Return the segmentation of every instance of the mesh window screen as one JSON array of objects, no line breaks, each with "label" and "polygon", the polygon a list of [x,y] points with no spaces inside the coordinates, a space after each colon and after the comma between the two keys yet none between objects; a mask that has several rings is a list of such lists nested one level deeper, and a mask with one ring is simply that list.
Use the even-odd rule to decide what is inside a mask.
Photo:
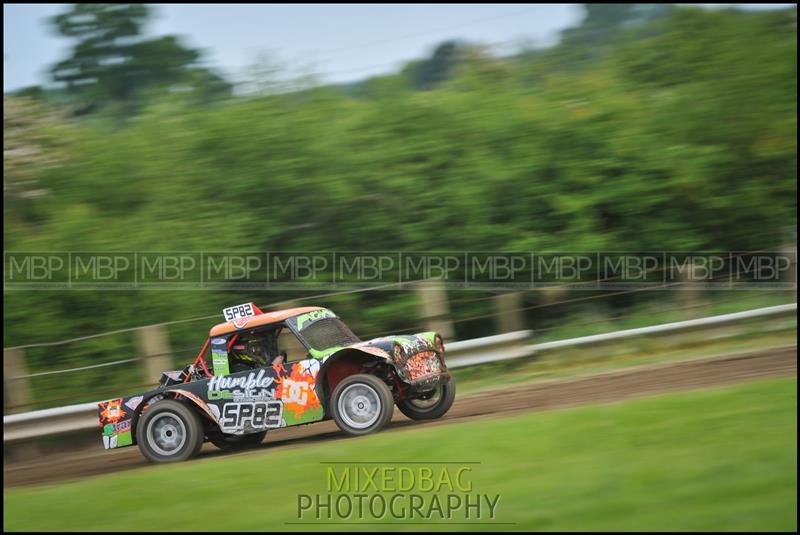
[{"label": "mesh window screen", "polygon": [[325,318],[313,323],[301,331],[302,335],[313,348],[318,349],[325,349],[330,347],[347,345],[360,342],[360,339],[342,322],[337,318]]}]

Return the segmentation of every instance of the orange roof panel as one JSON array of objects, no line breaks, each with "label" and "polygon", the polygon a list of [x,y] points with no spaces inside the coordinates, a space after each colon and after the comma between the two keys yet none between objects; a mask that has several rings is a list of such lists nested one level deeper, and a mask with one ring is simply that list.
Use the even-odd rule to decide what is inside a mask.
[{"label": "orange roof panel", "polygon": [[271,312],[266,312],[262,314],[250,317],[244,325],[240,328],[230,322],[219,323],[210,330],[209,336],[217,336],[246,329],[277,323],[283,321],[288,318],[309,312],[322,309],[324,307],[312,306],[306,307],[299,307]]}]

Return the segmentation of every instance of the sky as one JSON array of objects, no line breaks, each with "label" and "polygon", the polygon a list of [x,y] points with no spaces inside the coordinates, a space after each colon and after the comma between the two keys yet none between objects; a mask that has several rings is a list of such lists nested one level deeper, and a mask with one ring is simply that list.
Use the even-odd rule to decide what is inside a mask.
[{"label": "sky", "polygon": [[[154,17],[145,30],[148,36],[181,35],[186,46],[203,49],[208,66],[216,68],[233,80],[240,78],[261,52],[287,67],[289,75],[311,70],[330,82],[348,82],[395,70],[407,61],[429,55],[435,45],[451,38],[496,44],[496,52],[511,51],[516,44],[524,41],[539,46],[555,43],[560,31],[579,22],[584,12],[578,4],[285,4],[260,5],[246,4],[152,4]],[[47,82],[47,67],[69,55],[71,41],[56,35],[47,22],[47,18],[67,10],[68,4],[4,4],[4,63],[3,92]],[[793,4],[769,4],[766,6],[784,6]]]},{"label": "sky", "polygon": [[[316,5],[226,5],[154,4],[153,9],[155,15],[145,31],[150,35],[176,34],[183,36],[185,45],[204,49],[208,64],[220,69],[229,76],[241,75],[261,51],[293,69],[311,68],[329,81],[343,82],[391,71],[406,61],[424,56],[437,44],[449,38],[462,38],[485,42],[513,42],[517,39],[530,38],[555,41],[559,30],[580,21],[582,9],[574,5],[475,4],[457,5],[450,4]],[[4,91],[46,82],[46,68],[68,54],[71,41],[57,36],[44,20],[65,10],[68,4],[4,5]]]}]

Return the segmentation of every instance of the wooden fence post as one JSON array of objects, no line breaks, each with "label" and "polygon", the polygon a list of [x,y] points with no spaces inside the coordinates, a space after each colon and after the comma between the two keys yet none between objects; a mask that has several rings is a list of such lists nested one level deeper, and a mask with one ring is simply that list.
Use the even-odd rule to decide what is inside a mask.
[{"label": "wooden fence post", "polygon": [[446,342],[455,340],[455,336],[452,319],[450,317],[449,303],[446,291],[442,283],[435,279],[417,282],[416,290],[421,306],[421,317],[426,326],[426,329],[438,332]]},{"label": "wooden fence post", "polygon": [[498,295],[494,298],[498,313],[497,320],[497,328],[499,333],[504,333],[524,330],[524,321],[521,309],[522,295],[520,292],[511,292]]},{"label": "wooden fence post", "polygon": [[174,365],[173,362],[166,328],[162,325],[153,325],[140,328],[137,332],[139,354],[143,360],[143,366],[146,381],[158,382],[162,372],[172,370]]},{"label": "wooden fence post", "polygon": [[683,316],[687,319],[694,319],[704,316],[708,307],[708,303],[704,297],[702,291],[698,286],[696,279],[698,267],[693,259],[688,266],[684,264],[679,269],[680,279],[683,284],[680,285],[678,290],[682,307],[684,310]]},{"label": "wooden fence post", "polygon": [[797,300],[797,237],[796,228],[791,228],[786,230],[787,242],[788,242],[784,247],[784,254],[788,256],[790,264],[785,275],[785,282],[792,284],[792,286],[789,291],[795,303]]},{"label": "wooden fence post", "polygon": [[30,409],[32,398],[30,379],[25,377],[19,378],[18,377],[27,375],[28,371],[25,361],[24,349],[5,349],[3,361],[4,387],[4,413],[23,412]]},{"label": "wooden fence post", "polygon": [[[25,377],[17,378],[28,374],[28,369],[25,360],[24,350],[20,349],[4,349],[3,368],[4,378],[3,382],[4,392],[4,413],[17,413],[30,411],[33,398],[30,378]],[[20,443],[6,445],[4,454],[10,461],[17,462],[29,461],[41,456],[41,448],[34,442],[26,441]]]}]

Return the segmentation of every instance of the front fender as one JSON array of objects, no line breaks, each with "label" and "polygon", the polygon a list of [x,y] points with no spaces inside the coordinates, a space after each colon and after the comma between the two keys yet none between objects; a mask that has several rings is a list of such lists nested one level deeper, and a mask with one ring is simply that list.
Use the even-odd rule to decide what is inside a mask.
[{"label": "front fender", "polygon": [[392,362],[398,373],[399,378],[405,383],[413,387],[421,386],[426,388],[437,383],[443,378],[450,377],[444,359],[444,346],[438,333],[430,331],[409,335],[397,335],[380,338],[354,345],[359,349],[376,348],[383,349],[385,354]]},{"label": "front fender", "polygon": [[[347,347],[336,351],[323,359],[318,376],[321,380],[317,380],[315,389],[318,399],[323,400],[326,405],[330,395],[338,383],[345,377],[358,373],[364,364],[371,362],[384,363],[397,371],[396,365],[389,354],[380,348],[372,347],[357,348]],[[324,411],[328,412],[326,406]]]},{"label": "front fender", "polygon": [[320,371],[320,377],[325,378],[316,384],[316,392],[319,399],[327,401],[336,386],[344,377],[361,372],[364,364],[371,362],[381,363],[391,368],[395,376],[403,384],[398,386],[401,390],[426,391],[434,387],[441,382],[447,380],[450,376],[445,364],[443,346],[439,349],[436,342],[438,336],[434,331],[412,335],[390,336],[359,343],[337,350],[324,358]]}]

